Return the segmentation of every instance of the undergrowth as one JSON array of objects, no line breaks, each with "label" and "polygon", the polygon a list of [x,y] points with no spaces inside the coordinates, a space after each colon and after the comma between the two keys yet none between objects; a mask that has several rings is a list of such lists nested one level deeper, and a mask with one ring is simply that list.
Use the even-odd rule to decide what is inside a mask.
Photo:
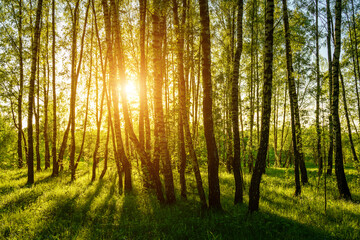
[{"label": "undergrowth", "polygon": [[[334,175],[326,178],[327,194],[327,209],[325,214],[324,187],[325,181],[324,176],[319,179],[316,168],[308,168],[310,184],[302,187],[301,197],[294,197],[294,181],[292,169],[278,168],[268,168],[262,179],[261,188],[260,211],[251,215],[247,214],[248,192],[251,176],[245,172],[244,204],[233,206],[234,183],[232,174],[220,171],[221,199],[224,211],[216,212],[201,210],[194,179],[190,172],[187,177],[188,200],[181,200],[177,173],[174,171],[177,189],[177,203],[171,206],[160,206],[153,193],[143,189],[135,169],[133,179],[135,188],[133,193],[119,196],[115,168],[110,168],[103,180],[91,183],[90,166],[79,166],[77,181],[69,183],[69,173],[63,172],[58,178],[51,178],[50,170],[35,173],[35,185],[26,186],[27,175],[25,170],[0,170],[0,239],[360,239],[360,210],[359,206],[360,194],[360,177],[358,172],[350,167],[345,170],[354,202],[339,199]],[[202,170],[206,190],[206,169]]]}]

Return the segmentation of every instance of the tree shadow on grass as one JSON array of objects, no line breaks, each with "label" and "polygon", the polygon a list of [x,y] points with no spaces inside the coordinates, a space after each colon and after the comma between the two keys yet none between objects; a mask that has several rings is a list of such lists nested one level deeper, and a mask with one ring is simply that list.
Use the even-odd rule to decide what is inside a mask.
[{"label": "tree shadow on grass", "polygon": [[24,178],[28,176],[27,172],[20,171],[22,172],[18,172],[12,176],[11,175],[11,180],[18,180],[22,178]]},{"label": "tree shadow on grass", "polygon": [[[108,193],[101,205],[95,209],[96,213],[94,219],[90,223],[90,230],[85,238],[86,239],[98,240],[99,239],[112,239],[115,234],[119,229],[118,223],[115,223],[116,205],[116,200],[114,197],[116,190],[116,175],[112,180]],[[99,181],[104,181],[103,179]]]},{"label": "tree shadow on grass", "polygon": [[40,229],[36,235],[38,239],[72,239],[76,237],[86,221],[88,220],[87,215],[91,207],[92,202],[99,194],[103,186],[103,180],[97,183],[95,190],[87,194],[84,198],[86,200],[84,204],[77,206],[77,201],[79,197],[80,193],[76,193],[72,198],[66,198],[60,197],[50,212],[46,217],[50,218],[47,224]]},{"label": "tree shadow on grass", "polygon": [[15,195],[13,193],[13,197],[8,201],[1,207],[0,208],[0,213],[7,212],[14,212],[19,210],[23,210],[28,206],[37,201],[38,198],[42,195],[43,195],[43,192],[37,189],[28,189],[30,190],[19,193]]},{"label": "tree shadow on grass", "polygon": [[14,186],[8,186],[10,185],[6,186],[0,187],[0,195],[10,194],[11,192],[16,191],[14,190],[18,188]]}]

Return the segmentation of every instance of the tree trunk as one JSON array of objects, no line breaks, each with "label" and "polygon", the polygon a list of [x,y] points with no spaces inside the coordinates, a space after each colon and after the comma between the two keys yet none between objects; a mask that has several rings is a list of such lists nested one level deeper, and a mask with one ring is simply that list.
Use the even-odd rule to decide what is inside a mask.
[{"label": "tree trunk", "polygon": [[[360,102],[358,85],[359,75],[358,63],[358,59],[356,55],[354,54],[357,54],[357,38],[353,39],[353,35],[352,30],[354,31],[356,37],[356,30],[354,25],[354,23],[352,27],[350,24],[351,21],[348,17],[349,36],[351,51],[351,56],[353,64],[354,73],[355,83],[356,96],[358,111],[358,117],[360,120]],[[347,8],[345,8],[346,12],[347,17],[348,15]],[[352,19],[354,22],[354,15]]]},{"label": "tree trunk", "polygon": [[[35,112],[35,126],[36,144],[36,170],[38,171],[42,171],[41,166],[40,147],[40,57],[41,47],[40,43],[41,39],[41,33],[40,31],[39,44],[39,49],[37,59],[38,57],[37,64],[37,70],[36,97],[37,103],[36,101]],[[42,20],[40,20],[40,30],[42,27]]]},{"label": "tree trunk", "polygon": [[[173,0],[174,19],[175,21],[177,35],[177,59],[178,57],[177,66],[178,83],[179,91],[179,117],[183,126],[186,139],[186,145],[191,157],[192,161],[192,165],[195,177],[202,208],[206,208],[207,204],[201,176],[198,162],[190,130],[188,115],[188,110],[186,102],[186,90],[184,72],[184,35],[186,14],[187,4],[185,0],[183,0],[183,10],[181,26],[178,17],[178,9],[177,1]],[[185,175],[186,162],[181,162],[181,174]],[[185,181],[185,176],[183,176],[183,183],[186,188]]]},{"label": "tree trunk", "polygon": [[340,71],[339,66],[339,62],[341,47],[341,0],[336,0],[335,11],[335,42],[333,58],[333,106],[332,104],[334,122],[335,142],[335,171],[339,193],[341,198],[347,199],[351,200],[351,194],[349,190],[347,182],[344,171],[343,160],[342,144],[341,139],[341,129],[338,109],[339,105],[339,73]]},{"label": "tree trunk", "polygon": [[248,211],[251,213],[259,210],[260,184],[262,175],[265,171],[267,151],[268,149],[269,135],[270,127],[271,105],[272,92],[273,64],[273,53],[274,11],[274,0],[266,0],[265,15],[265,34],[264,57],[264,78],[263,89],[262,108],[261,129],[260,144],[257,155],[255,166],[251,180],[251,183],[249,191],[249,204]]},{"label": "tree trunk", "polygon": [[56,114],[57,110],[56,97],[56,83],[55,68],[56,70],[55,57],[56,38],[55,25],[55,0],[52,0],[52,41],[53,39],[52,46],[52,80],[53,100],[53,137],[52,142],[53,140],[52,147],[53,168],[52,176],[57,176],[59,171],[59,164],[56,156],[57,150],[57,118]]},{"label": "tree trunk", "polygon": [[167,139],[165,131],[165,126],[163,108],[162,92],[163,86],[163,77],[161,68],[162,62],[162,51],[161,40],[165,30],[161,26],[160,18],[165,12],[162,6],[161,1],[157,0],[153,2],[155,14],[154,12],[153,17],[153,44],[154,54],[153,58],[154,74],[154,103],[155,121],[156,129],[158,133],[160,152],[161,158],[164,164],[165,191],[167,203],[171,204],[176,201],[175,197],[174,188],[173,177]]},{"label": "tree trunk", "polygon": [[[352,10],[352,27],[354,34],[354,43],[355,45],[353,53],[353,55],[355,51],[356,66],[358,75],[358,80],[360,84],[360,68],[359,63],[358,46],[358,41],[356,27],[356,23],[354,6],[354,2],[355,1],[351,0]],[[359,96],[357,96],[358,104],[358,115],[360,121],[360,111]],[[352,40],[351,35],[350,36],[350,40]],[[351,30],[348,31],[351,33]],[[356,85],[357,87],[357,82]]]},{"label": "tree trunk", "polygon": [[[146,68],[146,54],[145,50],[146,24],[146,14],[147,0],[139,0],[140,9],[140,73],[139,86],[140,90],[139,97],[140,102],[139,123],[139,139],[140,143],[143,147],[148,146],[149,148],[147,151],[150,151],[150,134],[149,131],[145,125],[149,124],[148,108],[147,101],[147,91]],[[146,166],[141,165],[144,181],[144,186],[147,187],[150,185],[150,181],[149,174],[146,169]],[[145,162],[144,158],[141,162]]]},{"label": "tree trunk", "polygon": [[232,165],[234,175],[235,185],[235,191],[234,204],[241,203],[243,202],[243,185],[241,164],[240,157],[240,144],[239,121],[239,105],[238,101],[239,93],[239,68],[240,62],[243,46],[243,0],[238,0],[237,5],[238,10],[237,19],[237,46],[235,54],[233,70],[232,79],[232,85],[231,100],[232,104],[231,113],[233,129],[233,143],[234,155]]},{"label": "tree trunk", "polygon": [[[150,156],[149,155],[141,144],[136,136],[131,123],[128,112],[127,105],[127,100],[125,88],[122,88],[121,94],[122,98],[123,111],[125,120],[125,125],[128,132],[130,138],[133,143],[135,148],[141,159],[145,160],[144,164],[146,165],[152,181],[155,183],[155,187],[158,200],[159,200],[161,204],[165,202],[163,194],[162,189],[160,178],[156,169],[150,160]],[[110,37],[112,32],[111,29],[111,22],[109,8],[106,0],[102,0],[103,11],[104,15],[105,25],[106,41],[108,48],[108,59],[110,67],[110,84],[113,95],[116,97],[116,89],[115,82],[113,81],[116,77],[116,63],[113,57],[113,51],[112,42]],[[118,117],[114,116],[115,120],[115,127],[118,131],[115,135],[118,140],[118,147],[122,147],[122,151],[123,149],[121,135],[119,118],[119,113],[117,108],[114,109],[114,115],[117,111],[117,116]],[[115,152],[116,159],[120,159],[119,151]],[[118,106],[118,100],[117,97],[114,103],[114,106]],[[108,110],[110,114],[110,105],[108,105]],[[114,148],[116,145],[114,139],[113,141]],[[118,171],[120,175],[120,170],[118,167]],[[98,37],[99,44],[100,42]]]},{"label": "tree trunk", "polygon": [[273,164],[277,167],[278,167],[282,164],[279,162],[278,147],[278,114],[279,104],[278,93],[279,89],[277,85],[274,92],[274,121],[273,125],[274,131],[274,148],[275,164]]},{"label": "tree trunk", "polygon": [[[49,59],[48,55],[49,31],[49,22],[48,20],[49,10],[47,10],[46,21],[46,54],[45,52],[46,63],[44,62],[44,80],[43,84],[44,96],[44,131],[45,153],[45,170],[49,168],[50,168],[50,151],[49,147],[48,128],[48,109],[49,89]],[[46,71],[47,73],[46,75],[45,73]]]},{"label": "tree trunk", "polygon": [[279,167],[281,166],[282,154],[284,145],[287,137],[288,132],[287,130],[284,138],[285,125],[286,121],[286,117],[287,99],[287,84],[285,84],[284,97],[283,114],[283,118],[281,134],[281,141],[280,152],[279,161],[280,165]]},{"label": "tree trunk", "polygon": [[75,111],[76,95],[77,81],[76,74],[77,52],[77,35],[78,31],[79,11],[79,6],[80,0],[77,0],[73,14],[72,38],[72,42],[71,65],[71,84],[70,107],[70,128],[71,136],[70,159],[71,181],[75,181],[75,147],[76,149],[75,142]]},{"label": "tree trunk", "polygon": [[250,18],[251,24],[251,30],[250,57],[250,79],[249,88],[250,92],[249,93],[250,109],[249,113],[250,123],[250,129],[249,150],[249,160],[248,165],[249,173],[251,173],[253,169],[253,163],[254,159],[253,152],[253,136],[254,114],[254,60],[254,28],[255,16],[257,9],[257,3],[256,5],[257,0],[252,0],[251,15],[251,20]]},{"label": "tree trunk", "polygon": [[34,155],[33,138],[33,127],[32,120],[33,116],[34,96],[35,80],[36,76],[37,60],[38,51],[39,47],[40,31],[40,24],[42,9],[42,0],[38,0],[38,4],[36,12],[36,19],[34,33],[34,37],[32,42],[31,53],[32,57],[31,62],[31,72],[29,86],[29,90],[28,113],[28,145],[29,149],[28,156],[27,160],[28,160],[28,177],[27,184],[34,184],[34,173],[33,164],[34,158],[33,153]]},{"label": "tree trunk", "polygon": [[[116,164],[119,177],[119,192],[121,195],[122,191],[122,176],[121,169],[119,161],[121,161],[124,165],[124,158],[126,162],[127,160],[124,151],[123,143],[121,133],[120,122],[119,109],[118,90],[116,85],[117,73],[116,59],[114,59],[113,43],[111,39],[112,29],[113,28],[111,20],[111,15],[107,0],[102,0],[103,13],[105,25],[106,40],[107,48],[107,57],[109,64],[110,71],[109,76],[110,82],[110,86],[112,98],[114,113],[114,131],[113,136],[116,136],[113,139],[114,151]],[[109,104],[108,106],[109,114],[111,110]],[[109,103],[110,96],[108,96],[108,105]],[[127,185],[128,187],[131,186],[131,179],[130,181],[130,185]]]},{"label": "tree trunk", "polygon": [[67,145],[68,136],[70,131],[70,124],[71,126],[70,116],[68,122],[68,123],[66,128],[64,134],[62,142],[60,146],[58,160],[58,164],[60,168],[60,171],[63,171],[63,160],[65,152]]},{"label": "tree trunk", "polygon": [[19,84],[18,106],[18,137],[17,142],[18,146],[17,150],[18,156],[18,168],[22,168],[23,166],[23,160],[22,139],[22,107],[23,93],[24,75],[23,56],[23,52],[22,31],[22,18],[23,20],[22,11],[22,0],[19,0],[19,23],[18,27],[19,43],[19,65],[20,69]]},{"label": "tree trunk", "polygon": [[108,153],[109,137],[111,120],[110,119],[110,114],[108,117],[108,123],[106,139],[105,147],[104,164],[102,172],[99,179],[102,180],[105,175],[107,171],[108,157]]},{"label": "tree trunk", "polygon": [[332,109],[333,101],[333,78],[332,73],[333,75],[332,68],[331,46],[331,37],[332,33],[331,22],[331,17],[332,19],[330,8],[330,0],[326,0],[327,16],[327,27],[328,31],[327,36],[327,43],[328,61],[329,83],[329,101],[330,105],[329,124],[329,143],[328,159],[327,170],[327,174],[330,175],[332,174],[333,158],[333,147],[334,139],[333,134],[334,130],[333,121],[333,113]]},{"label": "tree trunk", "polygon": [[316,82],[317,86],[316,91],[316,108],[315,112],[316,116],[316,125],[317,139],[316,156],[318,164],[318,168],[319,170],[318,174],[321,175],[323,170],[323,161],[321,151],[321,137],[320,118],[319,120],[320,114],[320,97],[321,93],[320,78],[319,56],[319,43],[318,22],[318,0],[315,1],[316,5],[316,20],[315,31],[316,37],[315,35],[316,41]]},{"label": "tree trunk", "polygon": [[342,93],[343,99],[344,108],[346,119],[348,131],[348,133],[350,144],[351,149],[353,156],[355,162],[359,162],[354,145],[352,135],[350,121],[348,111],[346,96],[345,84],[344,83],[343,76],[340,71],[340,77],[342,89]]},{"label": "tree trunk", "polygon": [[[83,150],[86,136],[87,123],[89,106],[89,99],[91,86],[92,70],[92,62],[93,36],[93,30],[92,28],[91,34],[90,53],[90,61],[89,78],[87,86],[87,95],[86,100],[85,115],[83,127],[83,133],[81,145],[79,154],[78,155],[74,168],[77,169],[78,165],[83,154]],[[96,161],[94,162],[93,160],[93,164],[92,181],[96,180],[95,179],[95,175],[94,170],[94,167],[96,171]],[[96,144],[95,142],[94,152],[96,152],[98,147],[98,134],[97,132]],[[98,127],[99,121],[96,122],[98,130]],[[97,111],[96,114],[98,114]],[[103,102],[103,97],[102,100]],[[101,123],[101,118],[100,121]]]},{"label": "tree trunk", "polygon": [[211,52],[210,29],[210,22],[209,13],[208,0],[199,0],[200,9],[201,27],[201,31],[202,63],[202,71],[203,93],[203,111],[204,129],[207,149],[208,165],[209,196],[209,207],[212,209],[221,209],[220,196],[219,175],[218,177],[219,167],[219,158],[214,133],[213,119],[212,106],[213,105],[212,98],[212,90],[211,67]]},{"label": "tree trunk", "polygon": [[187,198],[186,185],[185,173],[186,167],[186,156],[184,136],[184,125],[183,121],[185,120],[182,110],[183,104],[187,105],[186,104],[186,99],[182,99],[182,91],[185,91],[185,89],[182,89],[182,82],[184,82],[185,84],[183,59],[184,45],[184,36],[183,32],[185,21],[186,14],[185,6],[183,6],[183,11],[182,20],[180,25],[178,10],[178,5],[177,0],[173,0],[173,5],[174,21],[176,36],[176,43],[177,47],[176,51],[177,59],[177,74],[179,98],[178,103],[178,143],[179,165],[179,169],[181,192],[181,197],[185,199]]},{"label": "tree trunk", "polygon": [[[293,144],[295,156],[295,165],[299,164],[301,173],[301,182],[304,184],[308,183],[307,173],[304,160],[304,156],[302,148],[302,142],[301,129],[299,109],[298,98],[295,83],[293,72],[292,51],[290,41],[291,36],[290,35],[289,21],[288,20],[287,4],[286,0],[283,0],[283,9],[284,15],[283,19],[284,23],[285,38],[286,48],[287,70],[288,85],[290,100],[290,105],[292,118],[294,118],[294,125],[292,126],[293,138]],[[298,191],[298,186],[296,191]]]}]

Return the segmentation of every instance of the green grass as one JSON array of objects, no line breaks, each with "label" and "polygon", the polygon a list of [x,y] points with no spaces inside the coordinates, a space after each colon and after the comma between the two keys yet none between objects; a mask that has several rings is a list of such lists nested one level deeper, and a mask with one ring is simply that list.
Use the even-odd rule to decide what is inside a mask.
[{"label": "green grass", "polygon": [[[293,170],[284,168],[268,168],[262,179],[261,190],[260,211],[251,215],[247,215],[248,195],[250,175],[245,173],[245,203],[238,206],[233,205],[234,184],[232,175],[222,170],[220,174],[223,212],[201,211],[196,191],[196,187],[192,174],[188,174],[188,200],[183,202],[178,195],[178,202],[172,206],[160,206],[153,194],[143,190],[134,170],[134,193],[126,195],[118,195],[116,175],[113,170],[109,170],[104,180],[91,183],[89,166],[80,166],[76,182],[69,183],[70,176],[65,172],[57,178],[50,178],[51,171],[36,172],[36,182],[32,187],[26,186],[26,170],[0,170],[0,239],[360,239],[360,206],[355,202],[360,200],[360,176],[356,170],[349,168],[346,171],[354,202],[346,202],[338,198],[335,177],[327,178],[328,205],[326,216],[324,210],[324,178],[318,186],[316,167],[308,168],[311,185],[303,187],[301,197],[294,197]],[[174,171],[177,187],[179,178]],[[203,178],[206,183],[206,173],[203,169]]]}]

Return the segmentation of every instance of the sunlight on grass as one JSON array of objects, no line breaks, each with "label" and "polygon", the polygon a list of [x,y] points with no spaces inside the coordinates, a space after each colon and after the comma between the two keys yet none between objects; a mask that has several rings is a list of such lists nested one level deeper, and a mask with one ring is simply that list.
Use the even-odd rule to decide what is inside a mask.
[{"label": "sunlight on grass", "polygon": [[[221,213],[201,211],[194,178],[192,174],[188,173],[188,201],[180,200],[173,206],[160,206],[152,193],[141,188],[140,178],[134,173],[134,194],[118,195],[116,173],[110,170],[103,180],[90,183],[87,166],[82,166],[75,182],[69,183],[69,173],[63,173],[57,178],[50,178],[51,171],[44,171],[36,174],[36,184],[31,187],[26,186],[26,170],[1,171],[0,176],[2,180],[0,184],[0,238],[11,239],[200,239],[270,239],[301,239],[306,238],[319,239],[360,239],[359,219],[360,211],[358,203],[347,202],[338,199],[335,176],[327,177],[328,205],[326,216],[324,210],[324,179],[317,185],[318,177],[315,169],[309,169],[310,185],[302,186],[302,197],[294,197],[293,170],[278,168],[269,168],[263,177],[261,187],[260,212],[247,216],[248,190],[251,176],[246,172],[244,176],[245,184],[244,198],[246,202],[239,206],[233,206],[234,184],[233,175],[222,171],[220,175],[222,202],[225,211]],[[347,169],[350,186],[355,201],[359,201],[359,176],[355,169]],[[202,171],[204,181],[207,177],[206,171]],[[175,179],[178,180],[178,173],[174,171]],[[206,180],[204,184],[207,189]],[[180,183],[176,182],[178,188]]]}]

